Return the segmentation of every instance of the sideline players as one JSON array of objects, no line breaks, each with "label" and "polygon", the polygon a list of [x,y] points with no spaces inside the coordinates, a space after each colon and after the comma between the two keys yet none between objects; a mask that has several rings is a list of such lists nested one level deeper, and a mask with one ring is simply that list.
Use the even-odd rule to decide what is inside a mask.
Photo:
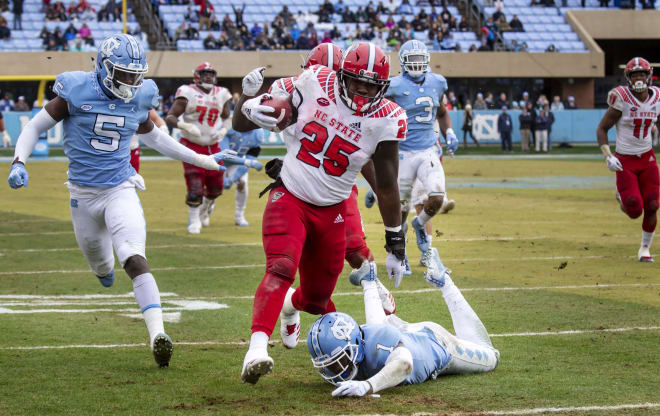
[{"label": "sideline players", "polygon": [[[623,212],[634,220],[643,214],[641,244],[637,255],[640,262],[653,262],[650,249],[656,227],[660,182],[657,161],[652,145],[652,126],[657,123],[660,112],[660,88],[652,86],[652,67],[646,59],[637,56],[628,62],[623,72],[629,85],[613,88],[608,95],[609,107],[603,116],[596,130],[598,142],[606,159],[607,167],[616,174],[617,199]],[[608,142],[607,130],[616,125],[616,150],[612,155]]]}]

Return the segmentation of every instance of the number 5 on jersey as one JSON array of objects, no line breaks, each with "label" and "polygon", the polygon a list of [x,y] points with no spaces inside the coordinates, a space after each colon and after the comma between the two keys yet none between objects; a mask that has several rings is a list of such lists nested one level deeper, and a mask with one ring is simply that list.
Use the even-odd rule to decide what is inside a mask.
[{"label": "number 5 on jersey", "polygon": [[[119,142],[121,139],[121,134],[116,129],[119,128],[123,128],[125,124],[125,117],[121,116],[115,116],[103,114],[97,114],[93,132],[99,137],[89,139],[91,146],[95,149],[108,152],[115,152],[119,147]],[[106,125],[114,125],[115,129],[108,129],[107,130]]]}]

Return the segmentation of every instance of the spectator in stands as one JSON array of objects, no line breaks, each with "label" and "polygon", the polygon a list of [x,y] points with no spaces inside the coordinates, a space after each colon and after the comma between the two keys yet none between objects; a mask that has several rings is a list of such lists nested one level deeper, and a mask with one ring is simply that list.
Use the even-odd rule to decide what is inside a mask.
[{"label": "spectator in stands", "polygon": [[451,31],[444,36],[442,40],[441,47],[442,50],[451,51],[455,51],[457,46],[456,41],[453,37],[453,35]]},{"label": "spectator in stands", "polygon": [[199,33],[198,31],[193,25],[189,23],[186,30],[186,36],[188,40],[198,40],[199,38]]},{"label": "spectator in stands", "polygon": [[[527,104],[531,102],[531,100],[527,91],[524,91],[522,94],[522,101],[526,102],[525,103],[525,106],[527,106]],[[536,114],[533,115],[536,116]]]},{"label": "spectator in stands", "polygon": [[502,12],[502,5],[500,2],[496,8],[495,12],[493,12],[492,17],[494,21],[499,21],[497,20],[501,19],[499,18],[505,14]]},{"label": "spectator in stands", "polygon": [[401,4],[397,7],[396,12],[398,14],[406,15],[410,15],[414,14],[414,11],[412,6],[409,2],[409,0],[402,0]]},{"label": "spectator in stands", "polygon": [[375,45],[379,47],[383,50],[386,50],[387,46],[385,39],[383,37],[383,31],[378,31],[380,32],[377,32],[376,36],[372,41]]},{"label": "spectator in stands", "polygon": [[78,35],[86,42],[89,43],[89,42],[93,43],[92,33],[90,28],[88,27],[86,23],[83,23],[78,31]]},{"label": "spectator in stands", "polygon": [[175,43],[178,40],[184,40],[188,39],[187,36],[186,29],[186,25],[185,23],[181,23],[179,27],[175,30],[174,39]]},{"label": "spectator in stands", "polygon": [[65,29],[64,34],[65,39],[69,42],[73,41],[78,33],[78,29],[72,24],[74,23],[70,23],[70,25]]},{"label": "spectator in stands", "polygon": [[0,101],[0,111],[2,112],[13,111],[14,105],[15,103],[11,97],[11,95],[9,92],[5,92],[2,99]]},{"label": "spectator in stands", "polygon": [[13,29],[16,30],[22,30],[22,22],[23,4],[23,0],[12,0],[13,4],[12,10],[14,19],[13,20]]},{"label": "spectator in stands", "polygon": [[465,19],[463,19],[458,23],[457,28],[458,31],[465,32],[471,31],[471,30],[468,24]]},{"label": "spectator in stands", "polygon": [[56,43],[55,39],[51,37],[50,39],[49,37],[48,43],[46,46],[45,50],[48,51],[58,51],[62,50],[61,46],[60,46]]},{"label": "spectator in stands", "polygon": [[396,26],[396,22],[394,20],[392,15],[390,14],[387,19],[385,23],[385,26],[387,30],[391,30],[392,28]]},{"label": "spectator in stands", "polygon": [[547,114],[544,109],[541,109],[536,119],[535,128],[535,136],[536,140],[535,147],[536,152],[539,152],[542,148],[543,152],[548,152],[548,129],[549,119]]},{"label": "spectator in stands", "polygon": [[573,96],[569,96],[566,104],[565,109],[570,110],[578,109],[578,107]]},{"label": "spectator in stands", "polygon": [[370,21],[370,26],[374,31],[379,32],[386,30],[386,28],[385,23],[381,20],[380,15],[379,13],[376,13],[372,19]]},{"label": "spectator in stands", "polygon": [[360,5],[355,13],[355,21],[360,23],[364,23],[369,21],[368,17],[365,11],[362,7]]},{"label": "spectator in stands", "polygon": [[332,12],[340,15],[344,12],[346,8],[346,4],[342,1],[344,0],[338,0],[338,2],[334,4],[333,9],[335,10]]},{"label": "spectator in stands", "polygon": [[514,14],[509,24],[511,31],[516,32],[525,32],[524,27],[522,22],[521,22],[516,14]]},{"label": "spectator in stands", "polygon": [[[47,26],[43,26],[41,31],[38,36],[38,38],[42,40],[42,45],[45,47],[48,43],[48,41],[52,35],[48,30]],[[75,26],[74,29],[75,31]],[[77,29],[76,32],[77,34]]]},{"label": "spectator in stands", "polygon": [[549,44],[545,51],[546,52],[560,52],[552,42],[551,44]]},{"label": "spectator in stands", "polygon": [[255,38],[259,37],[262,34],[263,30],[263,29],[256,21],[250,31],[252,37]]},{"label": "spectator in stands", "polygon": [[531,133],[531,129],[533,121],[533,117],[528,111],[527,107],[523,106],[521,114],[519,116],[520,129],[521,139],[521,147],[523,152],[529,151],[529,146]]},{"label": "spectator in stands", "polygon": [[11,37],[11,31],[7,26],[7,21],[3,19],[0,23],[0,39],[5,40],[9,40]]},{"label": "spectator in stands", "polygon": [[215,14],[211,17],[210,28],[210,30],[215,31],[220,31],[221,29],[221,25]]},{"label": "spectator in stands", "polygon": [[472,107],[470,104],[469,99],[466,103],[463,118],[463,124],[462,128],[463,132],[464,148],[468,148],[467,138],[468,134],[472,140],[478,148],[480,146],[479,142],[475,137],[472,132],[473,124],[473,116]]},{"label": "spectator in stands", "polygon": [[402,3],[398,0],[387,0],[385,6],[388,10],[390,14],[398,13],[397,12],[398,6]]},{"label": "spectator in stands", "polygon": [[[246,5],[247,4],[243,3],[241,8],[236,8],[232,3],[232,8],[234,12],[235,16],[235,20],[234,21],[237,28],[244,24],[243,15]],[[289,15],[288,10],[287,6],[283,6],[283,11],[286,10],[286,11]],[[285,19],[286,20],[286,16],[283,16]]]},{"label": "spectator in stands", "polygon": [[205,50],[211,50],[218,49],[218,46],[217,41],[215,37],[212,32],[209,32],[207,36],[203,41],[203,45]]},{"label": "spectator in stands", "polygon": [[486,102],[488,109],[495,109],[495,101],[492,92],[487,92],[484,101]]},{"label": "spectator in stands", "polygon": [[544,113],[546,114],[548,119],[547,126],[548,143],[547,147],[549,152],[553,151],[552,150],[552,137],[551,139],[552,125],[554,124],[555,118],[554,114],[550,111],[550,107],[547,103],[543,109]]},{"label": "spectator in stands", "polygon": [[481,45],[478,50],[481,51],[492,51],[494,44],[495,40],[493,32],[484,25],[481,29]]},{"label": "spectator in stands", "polygon": [[502,33],[511,31],[511,27],[507,21],[505,15],[501,14],[498,19],[494,20],[497,27],[497,31],[498,33]]},{"label": "spectator in stands", "polygon": [[200,7],[199,17],[199,21],[200,25],[199,26],[200,30],[209,30],[211,23],[211,18],[214,14],[215,10],[213,4],[205,0],[201,0]]},{"label": "spectator in stands", "polygon": [[9,1],[7,0],[0,0],[0,13],[3,13],[9,11]]},{"label": "spectator in stands", "polygon": [[185,21],[194,23],[198,23],[200,21],[200,17],[199,12],[197,8],[189,7],[188,6],[187,12],[184,16]]},{"label": "spectator in stands", "polygon": [[447,101],[450,105],[451,103],[451,107],[456,110],[460,108],[459,102],[454,92],[455,91],[449,91],[447,94]]},{"label": "spectator in stands", "polygon": [[318,21],[322,23],[329,23],[331,20],[331,16],[335,13],[335,9],[333,5],[331,4],[329,0],[324,0],[319,9],[318,13],[317,13],[319,17]]},{"label": "spectator in stands", "polygon": [[553,97],[553,101],[551,105],[551,111],[559,111],[564,110],[564,106],[562,102],[561,101],[560,97],[556,95],[556,96]]},{"label": "spectator in stands", "polygon": [[480,92],[477,94],[473,108],[475,109],[473,110],[486,110],[488,107],[487,103],[484,100],[483,94]]},{"label": "spectator in stands", "polygon": [[499,96],[495,101],[494,107],[498,109],[502,109],[503,107],[508,106],[508,102],[506,93],[505,92],[501,92]]},{"label": "spectator in stands", "polygon": [[520,52],[528,52],[528,46],[526,42],[527,41],[523,41],[521,45],[520,46]]},{"label": "spectator in stands", "polygon": [[336,25],[335,25],[329,33],[330,38],[334,40],[340,40],[341,38],[341,33]]},{"label": "spectator in stands", "polygon": [[293,15],[289,12],[288,7],[289,6],[284,5],[281,10],[278,14],[283,20],[286,27],[290,27],[294,22]]},{"label": "spectator in stands", "polygon": [[513,126],[512,120],[510,116],[507,112],[508,108],[505,104],[501,109],[501,112],[498,117],[497,122],[497,130],[500,134],[502,151],[505,152],[505,151],[512,152],[512,139],[511,135]]}]

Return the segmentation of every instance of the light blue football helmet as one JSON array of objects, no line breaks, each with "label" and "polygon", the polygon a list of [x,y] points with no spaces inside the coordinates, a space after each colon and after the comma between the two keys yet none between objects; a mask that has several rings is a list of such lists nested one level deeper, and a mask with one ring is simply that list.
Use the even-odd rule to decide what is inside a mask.
[{"label": "light blue football helmet", "polygon": [[408,73],[412,78],[417,78],[429,71],[430,55],[426,46],[423,42],[416,40],[409,40],[402,45],[399,52],[399,57],[402,71]]},{"label": "light blue football helmet", "polygon": [[125,34],[117,34],[105,38],[98,49],[96,68],[104,88],[118,98],[128,102],[134,98],[142,84],[145,75],[148,71],[145,52],[140,44],[133,36]]},{"label": "light blue football helmet", "polygon": [[356,321],[347,314],[337,312],[333,312],[324,315],[317,319],[309,330],[307,344],[311,357],[314,366],[323,378],[330,383],[336,385],[340,382],[351,380],[357,375],[358,365],[364,358],[362,334],[359,326]]}]

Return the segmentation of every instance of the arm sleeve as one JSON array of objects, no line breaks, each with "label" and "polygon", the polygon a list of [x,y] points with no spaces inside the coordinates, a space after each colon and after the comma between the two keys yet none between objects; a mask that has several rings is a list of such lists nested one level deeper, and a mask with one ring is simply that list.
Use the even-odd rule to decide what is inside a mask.
[{"label": "arm sleeve", "polygon": [[199,154],[177,142],[177,141],[157,128],[153,128],[150,132],[138,135],[139,140],[148,146],[153,148],[164,155],[174,159],[178,160],[204,168],[208,170],[218,170],[218,164],[208,156]]},{"label": "arm sleeve", "polygon": [[32,152],[37,142],[39,137],[57,124],[57,120],[56,122],[45,109],[41,109],[25,126],[22,130],[17,141],[15,149],[14,158],[23,163],[25,163],[27,159]]},{"label": "arm sleeve", "polygon": [[371,385],[374,393],[392,387],[396,386],[403,382],[413,371],[413,358],[410,350],[405,347],[401,344],[391,352],[387,359],[383,368],[376,374],[367,380]]}]

